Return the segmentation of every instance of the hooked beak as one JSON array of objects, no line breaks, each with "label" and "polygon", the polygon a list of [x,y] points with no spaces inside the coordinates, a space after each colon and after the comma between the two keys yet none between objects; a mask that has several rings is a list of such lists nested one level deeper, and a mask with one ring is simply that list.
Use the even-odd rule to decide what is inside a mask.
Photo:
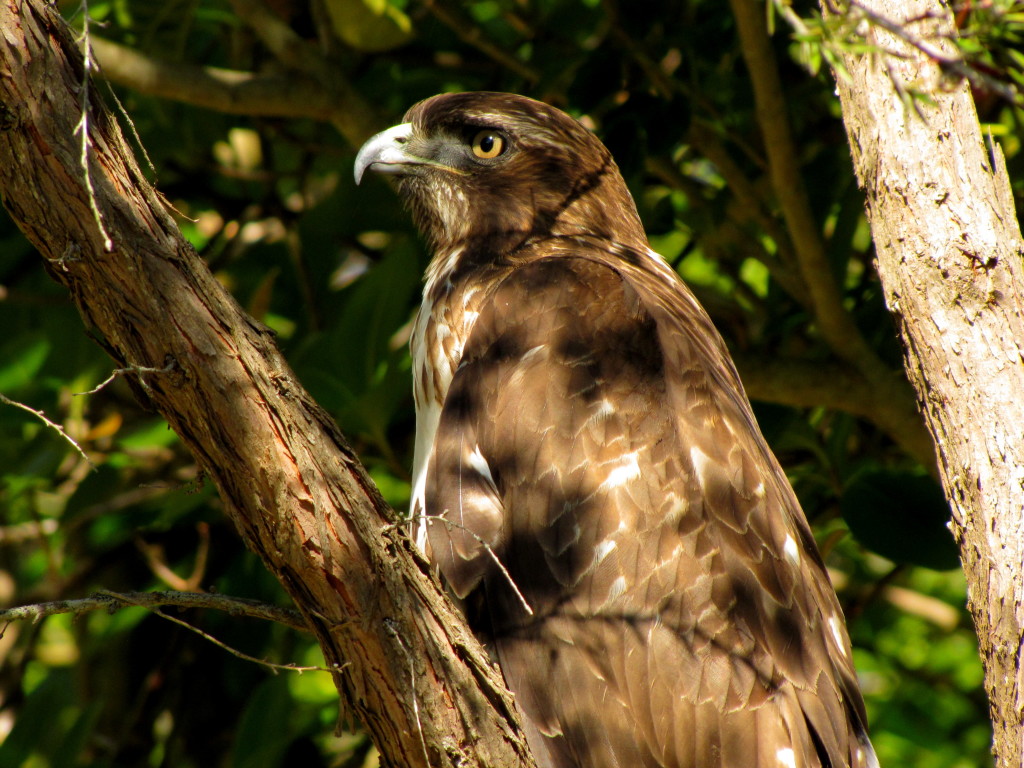
[{"label": "hooked beak", "polygon": [[405,151],[405,147],[411,136],[413,127],[411,123],[402,123],[375,135],[365,143],[359,151],[355,160],[354,173],[355,182],[358,185],[367,169],[386,174],[396,174],[404,172],[403,166],[422,164],[427,161],[409,154]]}]

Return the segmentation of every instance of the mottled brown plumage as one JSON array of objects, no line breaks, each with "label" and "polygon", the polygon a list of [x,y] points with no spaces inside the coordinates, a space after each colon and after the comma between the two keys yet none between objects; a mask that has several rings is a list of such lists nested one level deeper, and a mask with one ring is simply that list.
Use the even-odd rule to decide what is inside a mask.
[{"label": "mottled brown plumage", "polygon": [[418,424],[413,510],[421,542],[464,605],[472,627],[493,651],[525,715],[528,739],[541,767],[794,768],[875,766],[840,608],[792,489],[761,435],[727,350],[707,316],[681,280],[648,245],[632,199],[606,147],[574,120],[547,105],[506,93],[440,95],[412,107],[405,123],[368,141],[357,161],[357,179],[366,168],[400,174],[399,190],[434,250],[412,343]]}]

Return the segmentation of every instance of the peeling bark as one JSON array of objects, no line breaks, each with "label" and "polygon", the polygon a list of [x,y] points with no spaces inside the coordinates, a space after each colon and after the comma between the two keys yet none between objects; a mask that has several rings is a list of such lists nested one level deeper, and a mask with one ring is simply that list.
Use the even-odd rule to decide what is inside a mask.
[{"label": "peeling bark", "polygon": [[45,258],[49,274],[68,289],[88,328],[119,366],[160,370],[133,375],[137,391],[168,420],[220,491],[227,512],[248,545],[284,585],[317,636],[344,702],[367,728],[389,766],[532,766],[514,703],[494,667],[403,532],[332,420],[306,394],[274,345],[269,331],[245,315],[186,241],[134,161],[117,125],[89,88],[89,166],[97,206],[113,246],[106,250],[85,183],[76,128],[81,118],[83,62],[67,27],[54,8],[40,0],[0,0],[0,194],[12,217]]},{"label": "peeling bark", "polygon": [[[994,748],[999,768],[1024,766],[1024,308],[1024,247],[1001,151],[985,144],[967,83],[948,83],[934,57],[876,25],[865,24],[869,41],[879,49],[872,54],[843,56],[850,79],[836,78],[859,183],[864,188],[886,301],[898,324],[905,348],[905,365],[937,447],[942,481],[953,512],[951,527],[959,545],[982,656],[994,730]],[[949,39],[956,33],[947,7],[936,0],[872,0],[861,5],[901,26],[906,34],[937,54],[958,56]],[[933,103],[917,100],[913,106],[903,96],[915,91],[926,93]]]}]

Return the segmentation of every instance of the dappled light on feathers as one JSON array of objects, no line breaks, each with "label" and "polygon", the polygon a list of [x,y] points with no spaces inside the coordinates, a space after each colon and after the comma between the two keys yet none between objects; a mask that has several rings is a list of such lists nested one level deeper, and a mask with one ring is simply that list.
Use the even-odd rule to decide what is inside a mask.
[{"label": "dappled light on feathers", "polygon": [[399,191],[434,251],[413,336],[413,370],[418,429],[412,512],[419,522],[419,541],[463,603],[473,631],[492,649],[525,717],[525,732],[539,765],[549,768],[870,768],[875,765],[838,602],[793,491],[761,435],[725,345],[688,288],[647,243],[634,203],[608,150],[574,119],[544,104],[511,94],[469,93],[432,97],[409,110],[401,146],[377,140],[373,148],[400,175]]}]

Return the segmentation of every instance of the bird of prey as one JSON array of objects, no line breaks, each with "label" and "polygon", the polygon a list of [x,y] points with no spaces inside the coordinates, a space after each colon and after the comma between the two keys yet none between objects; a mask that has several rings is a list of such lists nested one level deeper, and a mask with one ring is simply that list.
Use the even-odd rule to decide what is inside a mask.
[{"label": "bird of prey", "polygon": [[540,767],[552,768],[875,768],[842,612],[794,491],[761,434],[725,344],[687,286],[647,242],[634,202],[607,148],[580,123],[551,106],[510,93],[440,94],[411,107],[403,123],[372,137],[357,154],[356,181],[368,170],[397,176],[400,194],[433,251],[412,339],[416,429],[412,510],[419,542],[463,604],[467,620],[498,662],[524,716],[525,734]]}]

